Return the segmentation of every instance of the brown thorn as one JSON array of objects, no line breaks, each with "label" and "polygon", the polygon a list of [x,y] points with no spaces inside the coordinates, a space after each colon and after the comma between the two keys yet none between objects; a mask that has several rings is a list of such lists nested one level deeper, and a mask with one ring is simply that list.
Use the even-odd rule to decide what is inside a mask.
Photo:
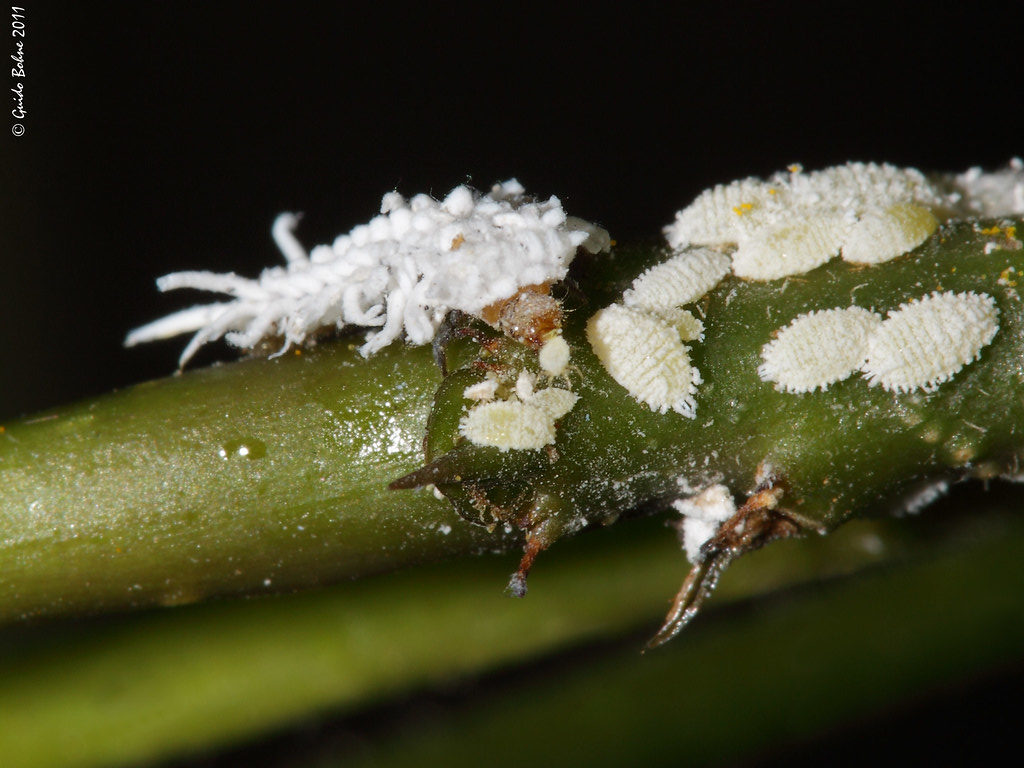
[{"label": "brown thorn", "polygon": [[721,552],[712,557],[704,557],[692,567],[684,581],[661,627],[645,646],[645,651],[658,647],[675,637],[692,619],[700,609],[705,599],[714,589],[721,574],[736,555],[729,552]]},{"label": "brown thorn", "polygon": [[777,507],[785,491],[785,482],[770,476],[764,480],[735,514],[721,525],[715,535],[702,545],[700,559],[689,571],[660,629],[646,645],[646,649],[653,649],[671,640],[692,620],[715,587],[722,573],[731,562],[744,553],[758,549],[770,541],[799,535],[807,527]]},{"label": "brown thorn", "polygon": [[524,597],[527,592],[527,585],[526,580],[536,558],[545,547],[538,536],[528,536],[524,549],[524,553],[517,570],[510,578],[506,591],[512,597]]}]

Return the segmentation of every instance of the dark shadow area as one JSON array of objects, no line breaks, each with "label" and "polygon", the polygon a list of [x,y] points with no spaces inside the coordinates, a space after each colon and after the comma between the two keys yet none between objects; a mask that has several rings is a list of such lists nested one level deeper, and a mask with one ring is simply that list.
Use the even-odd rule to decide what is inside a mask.
[{"label": "dark shadow area", "polygon": [[[797,160],[809,169],[851,160],[883,160],[926,170],[1000,166],[1022,151],[1013,88],[1022,68],[1011,22],[933,8],[867,13],[848,3],[808,11],[758,3],[711,4],[672,12],[626,9],[577,13],[550,7],[541,14],[491,4],[485,11],[383,4],[353,6],[103,2],[33,4],[26,20],[25,135],[15,139],[5,122],[0,177],[0,351],[0,418],[9,418],[172,372],[183,340],[124,350],[120,341],[134,327],[199,300],[199,294],[159,295],[152,281],[169,270],[206,269],[252,275],[282,261],[268,236],[272,219],[281,210],[306,213],[297,235],[309,246],[326,241],[375,215],[385,191],[444,193],[465,180],[482,187],[515,175],[536,195],[559,195],[569,213],[601,223],[621,242],[656,236],[677,210],[710,185],[754,174],[766,175]],[[231,352],[220,348],[195,361],[201,364]]]}]

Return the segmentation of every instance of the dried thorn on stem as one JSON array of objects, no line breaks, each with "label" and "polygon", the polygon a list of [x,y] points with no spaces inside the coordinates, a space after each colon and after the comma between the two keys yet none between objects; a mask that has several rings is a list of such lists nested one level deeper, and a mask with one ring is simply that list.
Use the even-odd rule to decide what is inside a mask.
[{"label": "dried thorn on stem", "polygon": [[806,527],[785,512],[778,509],[779,501],[785,492],[784,482],[769,476],[729,520],[725,521],[714,536],[701,547],[701,559],[691,569],[678,592],[661,628],[647,644],[645,649],[653,649],[671,640],[691,621],[715,587],[722,573],[731,562],[741,555],[759,548],[770,541],[800,535]]},{"label": "dried thorn on stem", "polygon": [[539,537],[529,536],[525,544],[524,553],[517,570],[510,578],[506,591],[510,596],[520,598],[525,596],[527,592],[527,577],[537,556],[546,546]]},{"label": "dried thorn on stem", "polygon": [[692,567],[678,592],[662,626],[646,645],[645,650],[654,649],[674,638],[689,622],[700,609],[705,599],[714,589],[721,574],[737,555],[724,550],[711,557],[704,557]]}]

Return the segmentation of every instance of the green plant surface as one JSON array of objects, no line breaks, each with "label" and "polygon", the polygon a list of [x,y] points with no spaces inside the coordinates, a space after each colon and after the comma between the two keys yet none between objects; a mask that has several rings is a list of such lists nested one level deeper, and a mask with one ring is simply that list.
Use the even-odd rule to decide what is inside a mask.
[{"label": "green plant surface", "polygon": [[[636,629],[649,632],[665,604],[666,590],[684,570],[674,543],[658,519],[646,519],[577,539],[536,576],[536,587],[528,600],[502,599],[503,558],[488,557],[420,567],[309,593],[159,610],[90,621],[7,628],[0,636],[0,750],[6,766],[68,766],[132,765],[227,745],[316,715],[354,711],[408,692],[539,658],[595,640],[630,634],[628,656],[640,660]],[[857,521],[831,537],[783,542],[742,559],[726,576],[719,594],[721,606],[790,586],[843,576],[869,567],[943,555],[966,540],[1020,540],[1015,519],[990,515],[949,525]],[[643,669],[663,669],[663,652],[645,655],[642,666],[626,665],[650,681]],[[758,629],[736,629],[731,618],[710,643]],[[742,696],[733,703],[722,697],[706,715],[723,717],[722,708],[745,705]],[[768,687],[750,692],[764,706],[772,697]],[[537,711],[552,711],[541,693],[537,694]],[[851,627],[849,643],[871,631]],[[712,661],[699,657],[689,664],[702,666]],[[1006,596],[1002,586],[988,591]]]},{"label": "green plant surface", "polygon": [[502,539],[465,524],[429,492],[387,493],[386,483],[421,462],[420,441],[432,391],[440,379],[427,350],[394,348],[365,361],[344,342],[276,360],[247,360],[143,384],[98,399],[7,424],[0,436],[0,619],[160,604],[182,604],[226,593],[278,591],[321,584],[463,552],[503,546]]},{"label": "green plant surface", "polygon": [[[871,714],[882,715],[903,703],[1020,663],[1024,634],[1022,544],[1018,504],[994,531],[962,539],[958,547],[844,579],[707,615],[665,648],[640,657],[619,645],[587,660],[549,664],[533,675],[503,682],[497,693],[443,706],[378,728],[371,739],[343,740],[318,755],[301,755],[280,765],[351,766],[478,765],[482,754],[496,767],[545,763],[603,766],[640,765],[691,766],[732,765],[786,745],[794,745]],[[881,739],[857,754],[874,753],[882,765],[891,759],[890,746]],[[922,744],[921,749],[936,755],[936,744]],[[833,755],[837,764],[852,764],[843,755]]]},{"label": "green plant surface", "polygon": [[[985,247],[993,241],[978,224],[947,225],[912,254],[868,269],[834,261],[798,278],[754,284],[728,277],[700,302],[707,338],[691,352],[703,376],[696,419],[652,412],[611,379],[590,350],[582,329],[589,314],[617,297],[641,269],[665,257],[659,248],[628,248],[578,264],[575,278],[587,303],[570,308],[564,333],[573,351],[572,386],[581,399],[560,424],[554,454],[473,446],[458,436],[457,421],[468,405],[460,393],[478,364],[527,366],[530,358],[516,342],[502,341],[495,352],[464,341],[453,350],[454,371],[443,384],[426,348],[392,347],[365,361],[347,339],[285,358],[248,360],[144,384],[95,400],[4,425],[0,439],[0,559],[0,619],[187,603],[220,594],[287,591],[457,554],[509,548],[519,539],[502,525],[493,534],[462,522],[426,489],[388,491],[387,483],[423,464],[422,441],[426,433],[431,476],[466,518],[479,519],[480,511],[463,494],[468,482],[485,489],[487,503],[546,544],[590,522],[608,523],[621,514],[665,508],[683,487],[723,481],[737,496],[755,489],[759,467],[769,464],[786,481],[785,509],[823,530],[936,479],[967,474],[985,478],[1018,472],[1023,404],[1024,310],[1014,287],[999,277],[1011,267],[1024,274],[1024,251]],[[936,290],[988,292],[998,302],[1000,330],[979,360],[931,393],[892,394],[855,376],[822,392],[795,395],[779,392],[756,376],[760,350],[776,330],[804,311],[853,303],[883,311]]]}]

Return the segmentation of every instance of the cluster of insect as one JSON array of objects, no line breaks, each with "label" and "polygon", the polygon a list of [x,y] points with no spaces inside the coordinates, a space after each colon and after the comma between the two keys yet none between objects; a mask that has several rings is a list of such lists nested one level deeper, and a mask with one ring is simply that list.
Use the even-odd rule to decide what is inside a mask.
[{"label": "cluster of insect", "polygon": [[993,298],[985,293],[936,291],[929,295],[902,304],[884,320],[876,313],[857,306],[816,311],[798,316],[762,349],[763,364],[757,369],[762,380],[774,382],[781,391],[800,393],[822,389],[861,370],[871,385],[879,384],[889,391],[908,392],[916,390],[932,391],[977,358],[983,348],[992,341],[998,330],[998,309]]},{"label": "cluster of insect", "polygon": [[[1016,161],[995,186],[989,176],[972,171],[941,183],[929,183],[919,171],[885,165],[853,163],[806,174],[797,165],[767,181],[747,179],[709,189],[679,213],[664,233],[675,255],[639,276],[619,302],[596,313],[588,327],[588,339],[611,376],[638,400],[659,411],[673,410],[691,418],[696,414],[696,393],[702,377],[690,363],[688,342],[702,340],[694,317],[685,307],[695,304],[730,272],[746,280],[769,281],[802,275],[837,257],[859,265],[878,265],[910,252],[935,232],[941,219],[964,213],[1002,215],[1024,210],[1022,170]],[[998,328],[998,313],[991,296],[947,293],[921,297],[890,312],[886,321],[869,309],[850,307],[816,311],[799,316],[763,348],[759,375],[785,392],[800,393],[825,388],[861,369],[870,382],[895,391],[930,390],[950,378],[990,343]],[[982,185],[987,195],[979,202],[977,191]]]},{"label": "cluster of insect", "polygon": [[[277,353],[314,339],[325,329],[368,328],[361,352],[367,356],[398,340],[417,345],[433,342],[455,311],[481,320],[537,353],[535,367],[499,374],[495,372],[464,390],[465,410],[458,427],[462,440],[504,451],[539,451],[555,443],[559,423],[575,406],[570,345],[562,336],[562,307],[550,288],[564,279],[579,248],[596,254],[610,249],[612,240],[602,228],[567,215],[557,197],[535,201],[512,179],[483,194],[459,185],[441,201],[420,194],[408,200],[394,191],[384,196],[379,215],[329,244],[306,251],[293,234],[299,217],[282,213],[271,230],[287,264],[266,270],[256,279],[202,271],[176,272],[157,281],[161,290],[192,288],[225,294],[229,300],[192,307],[131,332],[127,345],[193,332],[180,360],[183,366],[202,345],[220,338],[249,351],[276,344]],[[730,275],[745,281],[767,282],[799,277],[837,258],[866,268],[894,260],[917,248],[949,218],[1024,214],[1024,165],[1014,160],[1006,170],[989,174],[974,169],[958,176],[927,178],[918,171],[881,164],[853,163],[808,173],[796,164],[768,179],[744,179],[705,191],[664,229],[669,249],[665,260],[639,275],[617,301],[593,313],[586,325],[586,339],[608,375],[634,399],[658,413],[696,418],[702,377],[690,354],[704,339],[704,323],[695,313],[697,304]],[[935,390],[972,362],[1000,331],[995,299],[985,293],[936,291],[888,308],[850,306],[820,309],[797,316],[763,342],[758,376],[781,392],[797,395],[822,390],[860,371],[867,383],[900,393]],[[696,565],[707,557],[708,544],[738,512],[729,488],[713,484],[677,501],[685,550]],[[998,233],[1019,245],[1014,232]]]}]

